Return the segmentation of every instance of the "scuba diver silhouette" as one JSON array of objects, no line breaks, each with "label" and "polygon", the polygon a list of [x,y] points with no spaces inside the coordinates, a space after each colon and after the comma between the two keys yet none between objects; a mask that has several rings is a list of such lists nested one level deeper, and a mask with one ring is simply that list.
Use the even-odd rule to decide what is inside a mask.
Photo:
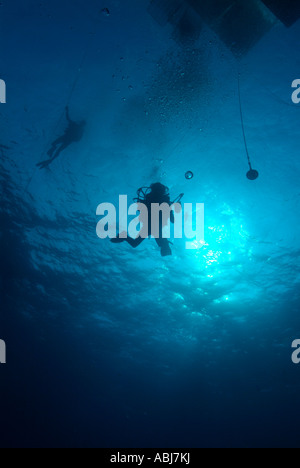
[{"label": "scuba diver silhouette", "polygon": [[43,169],[49,166],[60,154],[64,150],[73,143],[78,142],[81,140],[84,133],[84,128],[86,125],[86,121],[76,122],[71,120],[69,113],[69,109],[70,108],[66,107],[66,118],[68,122],[68,126],[64,134],[53,142],[51,147],[47,154],[50,158],[48,160],[40,162],[36,166]]},{"label": "scuba diver silhouette", "polygon": [[[160,183],[155,183],[148,187],[140,188],[137,193],[138,197],[133,200],[137,203],[143,204],[147,207],[148,213],[148,232],[145,237],[141,235],[135,239],[130,237],[120,238],[120,234],[115,239],[111,239],[111,243],[118,244],[126,241],[131,247],[136,248],[148,237],[151,236],[151,204],[161,204],[165,203],[171,206],[177,201],[179,203],[184,194],[182,194],[173,202],[171,202],[168,188]],[[174,224],[175,220],[173,211],[171,211],[168,219],[164,220],[162,214],[160,211],[159,224],[159,237],[155,239],[157,244],[161,251],[161,255],[164,257],[173,255],[172,253],[169,240],[163,237],[163,229],[167,226],[169,219]]]}]

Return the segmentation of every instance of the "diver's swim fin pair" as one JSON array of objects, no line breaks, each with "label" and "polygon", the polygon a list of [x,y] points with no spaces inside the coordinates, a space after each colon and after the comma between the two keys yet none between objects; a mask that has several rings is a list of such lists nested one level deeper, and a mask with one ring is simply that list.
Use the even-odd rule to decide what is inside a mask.
[{"label": "diver's swim fin pair", "polygon": [[165,248],[161,249],[161,256],[163,257],[172,256],[172,252],[169,246],[167,247],[169,248]]},{"label": "diver's swim fin pair", "polygon": [[110,239],[111,243],[115,244],[119,244],[125,242],[126,240],[127,239],[123,239],[119,237],[115,238]]},{"label": "diver's swim fin pair", "polygon": [[[161,256],[164,257],[171,256],[172,252],[170,246],[170,242],[166,239],[158,239],[157,242],[158,245],[161,250]],[[128,238],[121,238],[118,236],[115,238],[110,239],[110,242],[114,244],[119,244],[127,241],[128,243]],[[140,244],[136,243],[133,239],[132,242],[129,242],[130,245],[135,248]]]},{"label": "diver's swim fin pair", "polygon": [[162,239],[164,240],[160,240],[160,244],[159,246],[161,249],[161,256],[163,257],[172,256],[172,252],[170,246],[170,242],[166,239]]}]

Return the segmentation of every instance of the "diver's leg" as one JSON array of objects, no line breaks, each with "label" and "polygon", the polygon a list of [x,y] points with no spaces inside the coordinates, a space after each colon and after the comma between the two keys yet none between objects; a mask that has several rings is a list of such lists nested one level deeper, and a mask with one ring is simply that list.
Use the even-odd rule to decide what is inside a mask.
[{"label": "diver's leg", "polygon": [[56,149],[56,146],[53,146],[48,150],[47,154],[51,159]]},{"label": "diver's leg", "polygon": [[173,255],[170,247],[170,242],[165,238],[160,238],[156,239],[157,244],[161,250],[161,255],[164,257]]},{"label": "diver's leg", "polygon": [[135,239],[129,237],[125,238],[120,238],[119,236],[116,238],[111,239],[111,242],[115,244],[117,244],[125,242],[129,243],[130,246],[134,248],[136,248],[146,239],[139,237]]},{"label": "diver's leg", "polygon": [[65,143],[63,144],[58,148],[54,154],[51,159],[51,161],[53,161],[57,158],[58,158],[61,153],[62,152],[70,145]]},{"label": "diver's leg", "polygon": [[43,161],[35,165],[41,169],[45,169],[47,167],[51,164],[53,160],[52,159],[48,159],[50,160]]},{"label": "diver's leg", "polygon": [[[43,169],[47,167],[59,156],[62,151],[68,147],[66,146],[70,146],[65,144],[63,145],[61,145],[56,151],[54,155],[52,151],[51,156],[48,160],[44,161],[41,162],[36,165],[38,167],[41,169]],[[54,148],[54,152],[55,150],[57,148]],[[50,155],[50,152],[47,153]]]},{"label": "diver's leg", "polygon": [[63,137],[60,137],[54,141],[51,146],[51,147],[47,153],[50,158],[52,158],[54,153],[56,149],[59,144],[63,144],[64,140]]},{"label": "diver's leg", "polygon": [[135,239],[129,237],[124,241],[128,242],[131,247],[136,248],[140,246],[141,244],[145,239],[141,237],[139,237]]}]

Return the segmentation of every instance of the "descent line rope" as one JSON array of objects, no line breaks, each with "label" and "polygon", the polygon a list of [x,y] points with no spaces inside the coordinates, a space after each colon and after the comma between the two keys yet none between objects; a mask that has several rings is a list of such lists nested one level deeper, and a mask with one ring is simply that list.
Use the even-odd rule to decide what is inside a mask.
[{"label": "descent line rope", "polygon": [[240,114],[242,129],[243,136],[246,152],[248,162],[250,170],[247,173],[247,178],[252,181],[258,179],[259,175],[258,171],[254,170],[252,167],[247,141],[245,129],[244,119],[243,112],[241,94],[240,75],[238,72],[238,86],[239,104]]}]

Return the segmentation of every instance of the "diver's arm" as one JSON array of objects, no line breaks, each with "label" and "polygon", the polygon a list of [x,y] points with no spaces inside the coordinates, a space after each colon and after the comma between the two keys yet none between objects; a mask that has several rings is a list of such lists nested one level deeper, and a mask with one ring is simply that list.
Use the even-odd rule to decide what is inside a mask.
[{"label": "diver's arm", "polygon": [[170,220],[172,224],[176,224],[175,223],[174,211],[172,210],[170,214]]}]

